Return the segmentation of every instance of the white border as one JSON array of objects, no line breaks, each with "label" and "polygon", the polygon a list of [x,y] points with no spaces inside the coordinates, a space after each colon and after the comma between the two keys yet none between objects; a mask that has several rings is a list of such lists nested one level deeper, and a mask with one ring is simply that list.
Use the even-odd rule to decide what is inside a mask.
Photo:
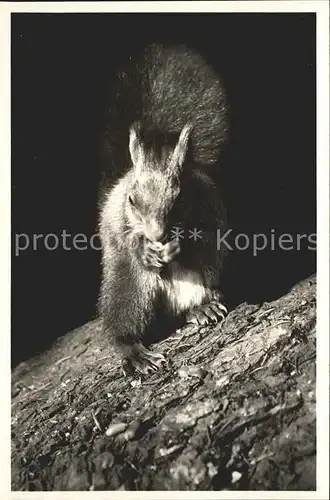
[{"label": "white border", "polygon": [[[55,498],[60,499],[124,499],[128,498],[157,500],[164,499],[231,499],[238,498],[255,499],[328,499],[329,489],[329,236],[329,6],[327,0],[317,1],[298,1],[287,1],[167,2],[22,2],[12,3],[0,2],[0,65],[2,74],[0,80],[0,124],[2,141],[0,151],[0,240],[2,244],[0,248],[1,283],[0,288],[0,339],[1,401],[0,426],[3,445],[0,456],[0,496],[2,500],[39,499]],[[318,306],[317,310],[318,326],[317,369],[317,441],[318,447],[317,492],[311,492],[228,491],[214,492],[76,492],[10,492],[10,293],[10,105],[10,12],[148,12],[317,12],[317,203],[318,249],[317,259],[318,271]]]}]

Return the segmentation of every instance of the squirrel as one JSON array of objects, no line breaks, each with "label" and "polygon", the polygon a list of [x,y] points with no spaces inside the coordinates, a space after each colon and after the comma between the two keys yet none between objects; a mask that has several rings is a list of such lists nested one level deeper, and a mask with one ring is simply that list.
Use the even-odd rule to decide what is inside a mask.
[{"label": "squirrel", "polygon": [[112,170],[104,175],[99,218],[99,231],[102,247],[102,275],[99,299],[99,311],[105,332],[123,362],[139,372],[148,374],[166,364],[164,356],[147,349],[142,342],[151,325],[161,321],[162,315],[184,323],[203,325],[224,319],[228,310],[223,303],[220,287],[225,251],[223,247],[217,248],[217,230],[224,231],[226,224],[225,208],[219,190],[210,173],[226,144],[228,128],[228,110],[225,90],[214,70],[197,54],[184,46],[165,46],[154,44],[146,48],[140,60],[129,62],[128,68],[119,73],[117,83],[113,87],[113,98],[109,113],[104,145],[110,159],[106,164]]}]

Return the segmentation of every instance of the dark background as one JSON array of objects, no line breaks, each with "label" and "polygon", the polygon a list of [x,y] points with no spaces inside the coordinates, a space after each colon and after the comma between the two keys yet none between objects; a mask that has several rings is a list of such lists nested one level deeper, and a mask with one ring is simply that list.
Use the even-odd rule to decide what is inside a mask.
[{"label": "dark background", "polygon": [[[265,232],[314,233],[316,224],[315,108],[315,14],[281,14],[115,14],[12,14],[12,361],[14,365],[49,346],[56,337],[94,317],[100,277],[100,252],[57,249],[48,252],[39,239],[39,251],[27,250],[16,256],[14,250],[15,234],[61,234],[64,229],[71,234],[83,233],[90,236],[97,231],[97,193],[103,121],[107,86],[111,84],[111,76],[123,58],[136,52],[152,41],[184,42],[199,52],[220,72],[227,88],[231,109],[232,132],[223,179],[226,191],[230,225],[238,232]],[[315,270],[315,252],[307,249],[306,243],[301,251],[262,251],[256,259],[248,250],[230,256],[226,279],[228,301],[233,305],[242,301],[257,302],[271,300],[286,292],[293,284]]]}]

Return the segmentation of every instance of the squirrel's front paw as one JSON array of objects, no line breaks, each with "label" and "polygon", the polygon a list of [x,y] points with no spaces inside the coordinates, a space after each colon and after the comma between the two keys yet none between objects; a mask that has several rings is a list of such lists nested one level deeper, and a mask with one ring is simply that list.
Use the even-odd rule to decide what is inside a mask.
[{"label": "squirrel's front paw", "polygon": [[160,269],[166,264],[172,261],[180,251],[180,246],[178,241],[172,240],[164,244],[157,242],[153,242],[143,239],[140,249],[140,254],[141,260],[144,266],[148,268],[155,268]]},{"label": "squirrel's front paw", "polygon": [[160,250],[160,252],[161,258],[164,263],[168,263],[170,262],[179,254],[180,250],[180,245],[178,241],[176,240],[172,240],[164,244]]},{"label": "squirrel's front paw", "polygon": [[164,264],[163,260],[162,260],[158,245],[147,240],[143,238],[139,251],[141,261],[144,266],[148,268],[161,268]]}]

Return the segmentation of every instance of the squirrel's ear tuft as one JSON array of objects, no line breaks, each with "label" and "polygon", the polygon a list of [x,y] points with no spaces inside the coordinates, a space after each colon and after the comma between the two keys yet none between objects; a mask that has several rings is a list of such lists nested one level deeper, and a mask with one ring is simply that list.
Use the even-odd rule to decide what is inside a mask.
[{"label": "squirrel's ear tuft", "polygon": [[193,125],[188,123],[183,128],[180,134],[178,142],[174,150],[172,160],[173,167],[182,167],[187,153],[188,147],[188,143],[191,132],[193,128]]},{"label": "squirrel's ear tuft", "polygon": [[134,122],[131,126],[129,130],[129,149],[132,162],[135,167],[140,166],[143,159],[143,149],[139,133],[140,129],[140,122]]}]

